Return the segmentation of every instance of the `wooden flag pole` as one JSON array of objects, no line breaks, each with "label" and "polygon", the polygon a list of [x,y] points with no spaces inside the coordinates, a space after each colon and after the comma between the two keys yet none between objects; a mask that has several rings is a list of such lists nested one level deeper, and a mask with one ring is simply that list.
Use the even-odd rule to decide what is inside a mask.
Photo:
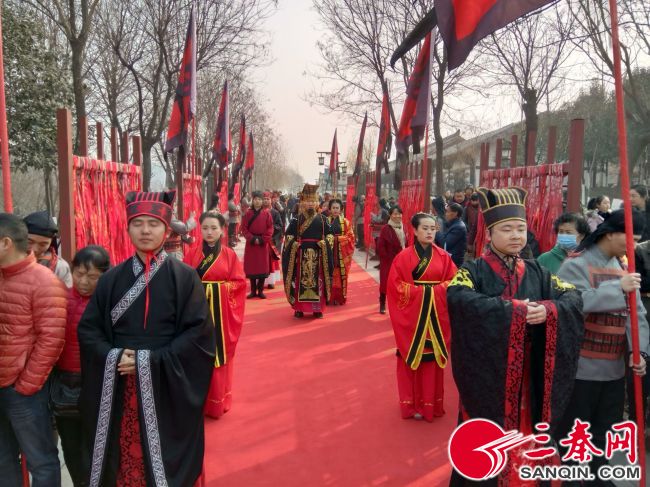
[{"label": "wooden flag pole", "polygon": [[2,165],[3,196],[4,202],[4,212],[9,213],[13,213],[13,206],[11,184],[11,170],[9,153],[8,134],[6,108],[3,52],[2,33],[2,24],[0,19],[0,138]]},{"label": "wooden flag pole", "polygon": [[[618,26],[617,0],[609,0],[611,19],[612,40],[616,99],[619,150],[622,197],[624,204],[625,227],[628,265],[628,272],[635,273],[635,254],[634,250],[632,208],[630,201],[630,184],[624,99],[623,82],[621,63],[621,51]],[[638,433],[638,461],[641,468],[641,477],[640,486],[645,486],[646,473],[645,460],[645,431],[642,400],[642,379],[639,375],[633,374],[636,418]],[[640,352],[636,291],[628,294],[630,311],[633,362],[638,365],[641,361]]]}]

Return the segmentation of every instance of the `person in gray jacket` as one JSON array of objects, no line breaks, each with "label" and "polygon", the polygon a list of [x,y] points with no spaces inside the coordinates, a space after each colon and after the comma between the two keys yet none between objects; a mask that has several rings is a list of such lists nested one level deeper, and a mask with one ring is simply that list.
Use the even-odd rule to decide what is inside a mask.
[{"label": "person in gray jacket", "polygon": [[[617,210],[588,237],[583,240],[576,256],[565,260],[558,273],[559,278],[572,284],[582,293],[585,331],[573,393],[564,417],[556,433],[558,439],[565,438],[572,428],[576,419],[590,422],[594,445],[604,451],[606,444],[606,433],[613,425],[622,421],[624,411],[626,362],[634,373],[641,376],[645,375],[648,354],[649,330],[646,315],[639,291],[641,280],[639,273],[628,273],[623,262],[626,252],[626,236],[623,210]],[[641,356],[640,363],[634,365],[631,353],[632,347],[628,297],[629,292],[636,292]],[[634,235],[642,235],[644,223],[639,213],[634,211],[633,220]],[[607,460],[602,457],[594,457],[590,466],[594,474]]]}]

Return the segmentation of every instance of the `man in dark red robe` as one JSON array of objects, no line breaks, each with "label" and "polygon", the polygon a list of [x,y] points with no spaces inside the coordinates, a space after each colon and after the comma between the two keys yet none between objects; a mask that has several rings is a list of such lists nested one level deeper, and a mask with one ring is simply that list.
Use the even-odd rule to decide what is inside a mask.
[{"label": "man in dark red robe", "polygon": [[203,409],[215,361],[216,338],[201,281],[195,271],[176,259],[169,258],[162,246],[169,233],[174,193],[132,193],[127,194],[128,231],[137,254],[103,274],[78,326],[82,376],[81,410],[92,459],[89,487],[108,486],[160,485],[182,487],[194,485],[202,474],[204,449]]}]

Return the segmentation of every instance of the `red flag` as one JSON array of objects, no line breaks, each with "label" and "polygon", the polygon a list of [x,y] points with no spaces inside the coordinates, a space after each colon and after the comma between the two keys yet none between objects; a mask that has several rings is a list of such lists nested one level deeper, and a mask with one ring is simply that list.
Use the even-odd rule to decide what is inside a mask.
[{"label": "red flag", "polygon": [[229,122],[230,118],[228,87],[228,80],[224,84],[219,110],[217,124],[213,146],[213,150],[212,161],[216,161],[219,167],[223,169],[227,167],[230,163],[232,158],[232,143],[230,131],[230,126]]},{"label": "red flag", "polygon": [[515,20],[556,0],[436,0],[435,9],[440,32],[444,40],[448,53],[449,71],[461,65],[466,59],[474,46],[483,38],[495,32]]},{"label": "red flag", "polygon": [[379,132],[379,139],[377,149],[375,173],[376,179],[376,194],[381,194],[381,170],[384,169],[385,174],[390,174],[388,162],[392,145],[392,139],[390,115],[389,98],[387,90],[383,95],[382,111]]},{"label": "red flag", "polygon": [[331,152],[330,159],[329,174],[331,179],[335,171],[338,175],[338,153],[337,134],[337,130],[335,130],[334,138],[333,139]]},{"label": "red flag", "polygon": [[367,123],[367,112],[366,112],[362,125],[358,146],[356,162],[354,170],[353,176],[358,177],[360,173],[362,164],[363,154],[363,149],[365,134]]},{"label": "red flag", "polygon": [[244,173],[244,192],[249,192],[249,188],[254,168],[255,163],[253,134],[249,131],[248,142],[248,146],[246,152],[246,157]]},{"label": "red flag", "polygon": [[410,77],[407,89],[407,95],[402,112],[398,131],[396,145],[398,153],[403,154],[408,152],[408,148],[412,145],[414,154],[418,154],[420,150],[420,142],[423,137],[428,120],[431,91],[431,33],[429,32],[422,47]]},{"label": "red flag", "polygon": [[167,137],[165,145],[165,152],[170,152],[181,145],[184,149],[187,143],[189,122],[193,119],[196,109],[196,27],[194,10],[192,9],[188,25],[184,52],[179,75],[174,102],[167,132]]},{"label": "red flag", "polygon": [[434,8],[426,14],[398,47],[392,57],[390,62],[393,67],[398,60],[438,25],[445,44],[448,56],[448,67],[449,71],[459,66],[464,62],[475,45],[485,37],[495,32],[520,17],[558,0],[436,0]]},{"label": "red flag", "polygon": [[241,118],[239,138],[239,148],[237,162],[234,166],[232,173],[231,184],[233,189],[236,181],[238,181],[240,172],[244,167],[246,159],[246,147],[247,143],[246,138],[246,124],[245,117],[242,113]]}]

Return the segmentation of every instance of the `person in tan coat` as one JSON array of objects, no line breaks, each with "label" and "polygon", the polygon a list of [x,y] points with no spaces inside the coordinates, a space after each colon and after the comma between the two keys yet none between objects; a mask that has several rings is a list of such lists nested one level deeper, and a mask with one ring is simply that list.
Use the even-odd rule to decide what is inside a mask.
[{"label": "person in tan coat", "polygon": [[34,487],[55,487],[61,485],[61,471],[48,408],[47,379],[64,346],[66,319],[66,288],[53,272],[44,266],[37,264],[34,254],[28,251],[28,231],[24,222],[14,215],[0,212],[0,471],[2,475],[2,485],[13,486],[23,485],[19,459],[19,450],[24,454]]}]

